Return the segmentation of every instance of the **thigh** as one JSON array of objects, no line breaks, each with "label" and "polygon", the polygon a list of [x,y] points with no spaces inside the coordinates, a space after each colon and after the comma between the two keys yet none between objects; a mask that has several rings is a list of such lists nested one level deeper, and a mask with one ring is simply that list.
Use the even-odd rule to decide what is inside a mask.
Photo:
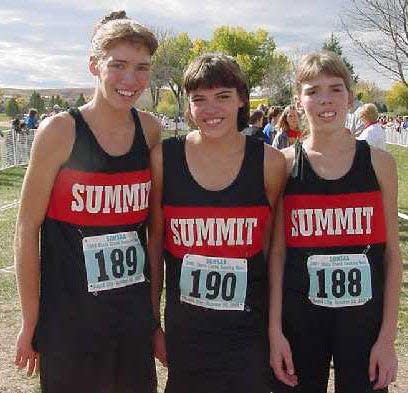
[{"label": "thigh", "polygon": [[42,393],[70,393],[74,392],[89,393],[110,393],[114,392],[115,380],[114,370],[115,358],[115,351],[99,353],[57,352],[51,352],[41,353],[40,373],[40,377]]},{"label": "thigh", "polygon": [[116,377],[116,388],[115,392],[124,393],[153,393],[157,392],[157,384],[156,371],[150,338],[146,337],[145,341],[131,342],[123,340],[118,348],[116,367],[115,371]]},{"label": "thigh", "polygon": [[387,390],[381,390],[373,391],[368,375],[370,352],[377,338],[381,324],[382,314],[382,307],[381,303],[370,302],[362,306],[346,308],[338,311],[336,315],[335,332],[333,339],[333,352],[335,371],[335,378],[336,392],[341,393],[353,393],[357,391],[372,393],[378,393],[387,392]]},{"label": "thigh", "polygon": [[276,392],[282,392],[291,391],[305,393],[326,393],[329,375],[330,361],[332,353],[331,342],[331,331],[332,315],[331,311],[323,307],[312,305],[303,294],[292,291],[285,291],[283,302],[282,315],[282,319],[283,331],[290,344],[296,374],[299,380],[299,384],[296,388],[291,390],[280,384],[275,388]]}]

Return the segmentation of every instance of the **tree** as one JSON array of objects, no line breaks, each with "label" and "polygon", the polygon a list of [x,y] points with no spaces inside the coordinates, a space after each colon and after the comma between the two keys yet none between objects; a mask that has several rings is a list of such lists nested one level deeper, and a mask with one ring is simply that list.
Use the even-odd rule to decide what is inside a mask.
[{"label": "tree", "polygon": [[290,103],[292,96],[293,69],[292,64],[286,55],[279,52],[275,52],[272,57],[271,63],[269,65],[264,80],[262,84],[266,91],[272,105],[286,106]]},{"label": "tree", "polygon": [[176,99],[174,95],[171,91],[165,91],[162,95],[158,105],[157,110],[158,112],[167,114],[169,117],[173,117],[177,115],[178,111],[178,108]]},{"label": "tree", "polygon": [[170,36],[164,39],[156,52],[154,60],[157,64],[157,69],[152,71],[156,73],[157,85],[163,84],[161,85],[167,84],[176,98],[179,115],[183,112],[183,91],[182,89],[183,73],[185,69],[192,57],[191,51],[193,44],[187,33],[181,33],[175,36]]},{"label": "tree", "polygon": [[86,101],[84,96],[81,92],[75,103],[75,106],[78,107],[82,106],[87,103],[86,102]]},{"label": "tree", "polygon": [[6,100],[5,111],[8,116],[13,117],[20,113],[20,109],[17,102],[15,98],[11,98]]},{"label": "tree", "polygon": [[386,97],[387,104],[389,109],[393,111],[400,111],[400,112],[408,110],[408,87],[401,82],[395,82],[392,86],[388,93]]},{"label": "tree", "polygon": [[273,39],[266,30],[259,29],[255,32],[247,32],[241,27],[222,26],[218,28],[213,32],[212,37],[209,43],[209,48],[214,51],[224,53],[232,56],[236,59],[245,75],[250,89],[261,85],[264,80],[273,58],[273,54],[276,47]]},{"label": "tree", "polygon": [[351,39],[358,50],[370,59],[377,69],[382,70],[386,72],[395,79],[399,80],[408,88],[408,0],[350,0],[350,6],[344,11],[344,15],[341,19],[346,32]]},{"label": "tree", "polygon": [[156,112],[160,99],[160,90],[163,86],[167,84],[170,78],[169,69],[166,58],[166,54],[162,47],[163,43],[172,35],[169,31],[160,29],[156,29],[154,32],[159,44],[158,48],[155,53],[152,60],[152,64],[150,82],[150,91],[152,99],[153,109]]},{"label": "tree", "polygon": [[336,53],[339,57],[341,57],[343,61],[349,70],[350,73],[355,83],[356,82],[357,84],[358,79],[358,75],[355,74],[354,68],[352,64],[343,56],[342,51],[342,47],[340,43],[339,38],[334,35],[335,34],[331,33],[330,38],[323,44],[322,49]]},{"label": "tree", "polygon": [[383,104],[385,100],[385,94],[374,82],[361,80],[357,83],[354,90],[355,94],[359,96],[361,101],[365,103],[376,103],[378,107],[380,103]]},{"label": "tree", "polygon": [[34,90],[29,99],[29,107],[37,109],[38,113],[41,114],[45,112],[45,104],[44,100],[39,93]]}]

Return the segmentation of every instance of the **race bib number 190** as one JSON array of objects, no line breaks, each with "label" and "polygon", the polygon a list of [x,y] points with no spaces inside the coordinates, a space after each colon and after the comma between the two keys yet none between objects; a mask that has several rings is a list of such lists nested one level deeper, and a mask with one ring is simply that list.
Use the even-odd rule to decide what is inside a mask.
[{"label": "race bib number 190", "polygon": [[217,310],[244,310],[247,286],[247,259],[210,257],[188,254],[184,256],[182,266],[180,278],[180,301],[202,307]]},{"label": "race bib number 190", "polygon": [[309,276],[310,289],[309,290],[309,299],[314,304],[327,307],[336,307],[355,306],[362,305],[372,298],[371,275],[371,269],[365,254],[340,254],[338,255],[313,255],[308,258],[307,265]]},{"label": "race bib number 190", "polygon": [[141,244],[136,231],[87,237],[82,240],[88,284],[88,292],[92,292],[101,291],[128,286],[137,283],[145,281],[144,273],[145,255],[144,250]]}]

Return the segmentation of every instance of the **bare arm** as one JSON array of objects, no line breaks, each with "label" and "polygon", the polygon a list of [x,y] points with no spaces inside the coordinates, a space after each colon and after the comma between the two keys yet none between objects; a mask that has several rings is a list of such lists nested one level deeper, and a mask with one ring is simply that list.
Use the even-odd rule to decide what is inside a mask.
[{"label": "bare arm", "polygon": [[[148,251],[151,275],[151,298],[155,320],[160,324],[161,319],[160,306],[160,302],[163,285],[164,266],[163,265],[163,233],[164,225],[163,221],[162,202],[163,174],[163,169],[162,146],[159,144],[154,147],[151,152],[152,189],[151,189],[149,205],[150,214],[149,223]],[[165,365],[167,364],[163,330],[159,327],[155,332],[154,343],[155,356]]]},{"label": "bare arm", "polygon": [[[282,304],[283,278],[286,249],[284,234],[283,205],[283,196],[281,195],[277,203],[274,227],[272,232],[271,245],[271,251],[269,257],[269,281],[270,285],[269,314],[270,363],[274,371],[276,377],[282,382],[290,386],[295,386],[298,382],[297,377],[295,373],[290,346],[282,331]],[[284,178],[286,182],[286,178],[292,167],[294,148],[283,149],[286,161],[284,169]]]},{"label": "bare arm", "polygon": [[18,289],[20,298],[22,313],[22,324],[17,343],[15,364],[20,368],[24,368],[28,364],[28,375],[34,371],[36,355],[31,344],[39,313],[39,289],[40,275],[39,252],[39,231],[46,212],[49,199],[55,177],[61,165],[67,158],[72,147],[74,137],[73,128],[67,113],[43,122],[36,134],[32,149],[30,163],[23,183],[21,201],[17,219],[14,249]]},{"label": "bare arm", "polygon": [[376,149],[371,149],[372,161],[379,182],[382,195],[385,219],[386,231],[386,245],[384,261],[384,268],[385,278],[384,287],[383,318],[378,338],[371,351],[370,366],[370,380],[377,380],[375,388],[380,389],[388,385],[396,379],[397,366],[397,362],[394,345],[397,327],[399,300],[402,276],[402,260],[399,245],[398,223],[397,219],[398,209],[397,199],[398,193],[397,173],[396,166],[394,159],[387,153]]}]

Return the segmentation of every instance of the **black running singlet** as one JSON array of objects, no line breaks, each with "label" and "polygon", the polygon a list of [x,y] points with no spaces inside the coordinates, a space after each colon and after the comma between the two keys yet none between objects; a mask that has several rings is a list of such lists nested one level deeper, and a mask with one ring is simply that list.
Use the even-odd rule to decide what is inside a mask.
[{"label": "black running singlet", "polygon": [[95,351],[115,345],[117,339],[127,334],[130,339],[137,334],[149,334],[152,327],[152,313],[149,292],[146,246],[146,220],[148,213],[148,198],[151,185],[149,165],[149,152],[137,112],[132,110],[135,126],[134,141],[128,153],[120,156],[111,156],[103,150],[79,111],[73,108],[70,113],[75,119],[75,140],[70,157],[57,174],[45,218],[41,230],[41,294],[40,317],[36,337],[40,351]]},{"label": "black running singlet", "polygon": [[382,298],[384,276],[383,267],[386,234],[382,198],[377,178],[372,165],[369,145],[363,141],[356,141],[356,153],[351,168],[343,177],[333,180],[324,180],[315,173],[301,144],[296,144],[294,165],[284,193],[284,216],[287,251],[284,280],[284,288],[308,295],[313,304],[331,307],[351,306],[361,304],[372,299]]},{"label": "black running singlet", "polygon": [[185,154],[185,138],[174,138],[163,142],[163,202],[165,229],[166,293],[166,333],[169,368],[169,379],[166,392],[208,391],[210,385],[213,392],[270,391],[266,388],[267,350],[266,332],[267,320],[267,265],[263,249],[270,208],[265,192],[263,171],[264,147],[261,141],[247,137],[243,162],[239,173],[231,185],[220,191],[209,191],[200,186],[193,177],[188,167]]}]

